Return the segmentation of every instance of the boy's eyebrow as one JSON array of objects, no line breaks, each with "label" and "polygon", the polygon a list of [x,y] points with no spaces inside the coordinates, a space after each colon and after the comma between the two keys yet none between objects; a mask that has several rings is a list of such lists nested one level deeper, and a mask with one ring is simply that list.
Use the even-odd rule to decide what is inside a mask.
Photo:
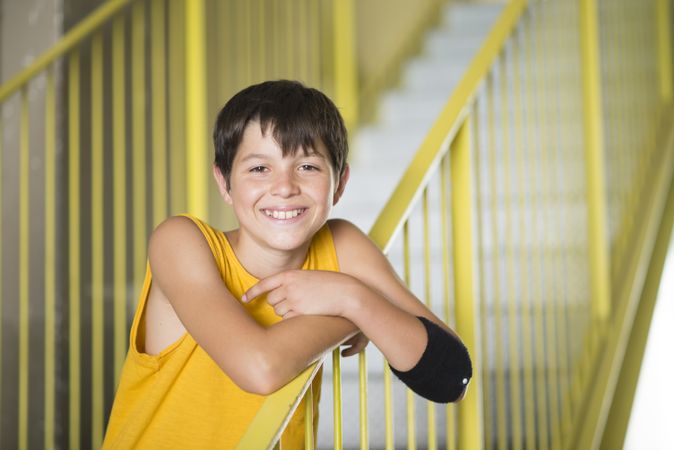
[{"label": "boy's eyebrow", "polygon": [[252,153],[254,154],[250,154],[242,158],[241,162],[247,161],[253,159],[268,159],[268,156],[264,154],[258,153]]},{"label": "boy's eyebrow", "polygon": [[[260,153],[253,153],[246,156],[241,159],[241,162],[245,162],[252,159],[269,159],[269,155],[264,154]],[[305,156],[314,157],[318,157],[322,159],[326,159],[325,155],[319,152],[315,151],[311,151],[305,152]]]},{"label": "boy's eyebrow", "polygon": [[326,156],[322,153],[313,149],[312,147],[308,150],[301,149],[294,153],[299,153],[301,152],[303,156],[310,157],[317,157],[322,159],[326,159]]}]

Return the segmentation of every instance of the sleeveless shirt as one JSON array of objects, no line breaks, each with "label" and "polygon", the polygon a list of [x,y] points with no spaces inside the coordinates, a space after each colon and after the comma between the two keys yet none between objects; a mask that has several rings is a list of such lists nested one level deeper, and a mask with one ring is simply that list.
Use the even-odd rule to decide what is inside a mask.
[{"label": "sleeveless shirt", "polygon": [[[145,337],[145,307],[152,280],[149,262],[130,334],[130,346],[122,371],[103,446],[104,449],[126,449],[130,448],[157,449],[177,448],[184,449],[234,449],[266,397],[245,392],[236,385],[195,341],[188,332],[157,355],[143,353]],[[248,273],[238,260],[224,233],[213,228],[195,217],[183,213],[198,226],[208,243],[225,284],[237,300],[259,280]],[[302,269],[339,271],[338,262],[329,226],[325,224],[313,238]],[[303,399],[282,435],[282,449],[302,449],[304,445],[305,400]],[[263,296],[243,305],[249,314],[261,325],[267,327],[281,320]],[[312,386],[314,402],[314,434],[317,428],[321,375],[319,371]]]}]

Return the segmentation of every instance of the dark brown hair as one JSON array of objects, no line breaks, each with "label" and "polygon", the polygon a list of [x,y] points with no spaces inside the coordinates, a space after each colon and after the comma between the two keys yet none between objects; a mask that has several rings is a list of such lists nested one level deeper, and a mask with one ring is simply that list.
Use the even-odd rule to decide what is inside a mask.
[{"label": "dark brown hair", "polygon": [[229,187],[233,162],[247,125],[252,121],[259,122],[263,135],[271,130],[274,139],[282,149],[283,156],[292,155],[299,149],[316,149],[316,142],[320,139],[326,147],[331,164],[337,176],[341,176],[345,170],[348,151],[347,133],[342,117],[333,102],[324,94],[316,89],[306,87],[297,81],[279,80],[265,82],[247,87],[232,97],[219,112],[213,132],[215,152],[215,163],[221,172]]}]

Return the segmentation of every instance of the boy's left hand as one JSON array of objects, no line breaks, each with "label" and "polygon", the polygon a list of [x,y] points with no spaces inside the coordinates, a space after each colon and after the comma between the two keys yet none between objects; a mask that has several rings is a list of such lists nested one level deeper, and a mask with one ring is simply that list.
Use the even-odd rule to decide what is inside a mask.
[{"label": "boy's left hand", "polygon": [[285,319],[299,315],[317,315],[344,316],[345,305],[354,293],[362,284],[353,277],[339,272],[311,270],[289,270],[271,276],[261,280],[244,294],[242,301],[245,303],[267,292],[267,302],[274,307],[275,313]]},{"label": "boy's left hand", "polygon": [[344,357],[352,356],[359,353],[366,348],[370,341],[361,331],[343,343],[342,345],[348,347],[341,351],[341,355]]}]

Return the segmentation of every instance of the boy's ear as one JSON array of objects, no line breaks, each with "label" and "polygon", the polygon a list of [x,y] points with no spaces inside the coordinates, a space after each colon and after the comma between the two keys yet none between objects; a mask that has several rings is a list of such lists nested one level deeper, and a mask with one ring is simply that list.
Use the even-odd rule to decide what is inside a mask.
[{"label": "boy's ear", "polygon": [[232,201],[226,181],[220,170],[215,163],[212,167],[214,177],[216,182],[218,186],[219,191],[225,202],[231,205]]},{"label": "boy's ear", "polygon": [[338,202],[341,197],[343,193],[349,178],[350,174],[350,167],[347,162],[344,171],[340,178],[336,189],[333,198],[333,207]]}]

